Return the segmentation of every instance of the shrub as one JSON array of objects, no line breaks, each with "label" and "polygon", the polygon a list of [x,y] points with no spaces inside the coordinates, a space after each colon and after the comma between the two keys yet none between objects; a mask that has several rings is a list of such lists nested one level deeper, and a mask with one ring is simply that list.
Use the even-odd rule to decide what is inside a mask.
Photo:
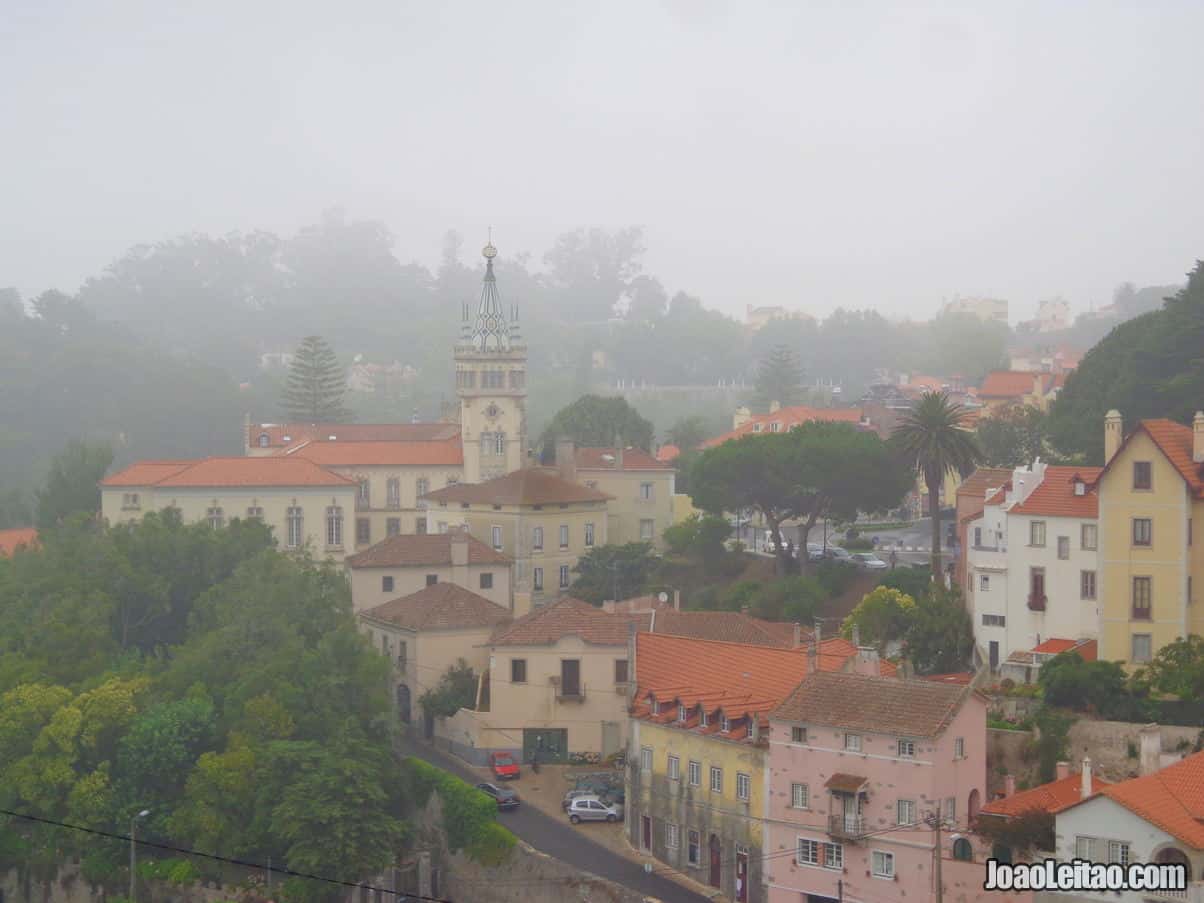
[{"label": "shrub", "polygon": [[497,803],[486,794],[451,774],[415,757],[408,757],[404,762],[413,800],[419,805],[424,805],[433,791],[438,793],[442,804],[443,824],[449,848],[452,852],[463,849],[475,860],[487,865],[496,865],[505,860],[515,843],[514,835],[496,821]]},{"label": "shrub", "polygon": [[846,539],[842,546],[847,550],[852,551],[867,551],[874,548],[874,544],[871,539],[863,538],[855,538],[851,539]]}]

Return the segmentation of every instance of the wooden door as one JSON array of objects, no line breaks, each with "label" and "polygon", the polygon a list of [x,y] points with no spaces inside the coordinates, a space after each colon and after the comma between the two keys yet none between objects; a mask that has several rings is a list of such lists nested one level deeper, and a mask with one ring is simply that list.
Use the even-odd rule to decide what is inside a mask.
[{"label": "wooden door", "polygon": [[641,824],[642,834],[642,848],[648,851],[651,847],[651,820],[650,816],[642,816]]},{"label": "wooden door", "polygon": [[711,834],[709,842],[709,885],[718,889],[721,885],[721,844],[717,835]]}]

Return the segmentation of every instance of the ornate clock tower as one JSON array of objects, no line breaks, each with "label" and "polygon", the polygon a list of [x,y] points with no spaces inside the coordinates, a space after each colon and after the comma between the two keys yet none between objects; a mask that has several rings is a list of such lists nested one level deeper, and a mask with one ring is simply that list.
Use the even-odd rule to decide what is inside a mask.
[{"label": "ornate clock tower", "polygon": [[498,250],[490,242],[483,250],[486,266],[480,301],[474,314],[468,301],[463,305],[461,334],[455,349],[457,395],[460,401],[460,420],[464,459],[464,481],[474,483],[500,476],[523,467],[526,455],[526,346],[520,335],[517,304],[505,312],[497,290],[493,264]]}]

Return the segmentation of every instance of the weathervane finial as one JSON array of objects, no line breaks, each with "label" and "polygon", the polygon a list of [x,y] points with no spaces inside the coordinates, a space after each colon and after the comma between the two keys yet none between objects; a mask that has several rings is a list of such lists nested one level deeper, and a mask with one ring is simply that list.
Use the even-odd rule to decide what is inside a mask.
[{"label": "weathervane finial", "polygon": [[486,259],[491,261],[497,254],[497,249],[492,244],[492,228],[491,225],[488,229],[488,242],[482,252],[483,255]]}]

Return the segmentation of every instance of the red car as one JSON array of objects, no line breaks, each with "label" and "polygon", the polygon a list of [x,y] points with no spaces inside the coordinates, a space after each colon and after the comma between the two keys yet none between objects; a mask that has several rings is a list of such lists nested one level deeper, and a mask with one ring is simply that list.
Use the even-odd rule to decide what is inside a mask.
[{"label": "red car", "polygon": [[511,754],[503,752],[494,752],[489,755],[489,764],[495,779],[500,780],[515,779],[519,777],[520,771],[518,762]]}]

